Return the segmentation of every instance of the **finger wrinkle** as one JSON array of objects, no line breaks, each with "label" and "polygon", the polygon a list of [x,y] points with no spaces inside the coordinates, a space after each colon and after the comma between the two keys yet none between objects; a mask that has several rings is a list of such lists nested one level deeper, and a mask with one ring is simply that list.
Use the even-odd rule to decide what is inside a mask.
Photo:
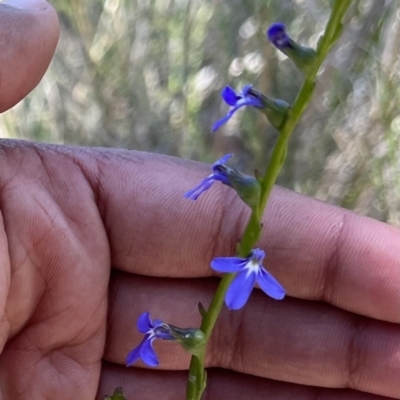
[{"label": "finger wrinkle", "polygon": [[371,320],[365,317],[359,316],[353,323],[353,330],[349,341],[347,369],[348,379],[348,387],[366,391],[371,393],[390,396],[400,400],[400,326],[392,323]]},{"label": "finger wrinkle", "polygon": [[244,343],[242,339],[245,335],[245,331],[246,329],[245,325],[247,309],[246,306],[241,312],[237,313],[231,312],[231,320],[235,320],[236,329],[233,329],[234,335],[231,335],[232,349],[231,355],[229,363],[229,369],[234,369],[232,368],[235,364],[239,369],[244,369],[246,362],[246,357],[245,350],[243,345]]},{"label": "finger wrinkle", "polygon": [[341,261],[340,253],[342,237],[343,233],[345,230],[345,226],[348,222],[347,215],[348,214],[344,213],[338,218],[340,218],[339,222],[335,226],[336,232],[333,233],[332,238],[333,243],[331,247],[332,248],[331,252],[328,256],[324,268],[323,283],[320,298],[321,301],[325,301],[328,303],[332,303],[332,298],[337,288],[337,282],[336,278],[337,276],[337,272],[340,267],[340,259]]},{"label": "finger wrinkle", "polygon": [[346,373],[346,381],[347,379],[346,387],[353,389],[357,389],[360,385],[359,384],[359,378],[362,367],[363,359],[362,355],[367,350],[358,344],[363,342],[363,338],[362,336],[364,331],[367,327],[365,318],[354,314],[352,322],[353,325],[349,335],[349,340],[347,348],[347,356],[345,369]]},{"label": "finger wrinkle", "polygon": [[5,192],[9,190],[11,185],[19,174],[19,170],[18,165],[14,168],[9,168],[10,163],[9,154],[10,152],[8,148],[4,146],[0,146],[0,151],[1,155],[0,159],[3,161],[1,167],[2,173],[0,176],[0,208],[2,208]]},{"label": "finger wrinkle", "polygon": [[[112,262],[119,258],[125,259],[132,255],[135,239],[127,239],[128,245],[123,246],[118,246],[119,242],[114,241],[115,233],[115,229],[119,226],[112,213],[112,206],[115,201],[115,197],[118,193],[126,193],[126,187],[123,187],[123,177],[131,175],[128,165],[125,161],[129,160],[132,164],[141,165],[142,161],[133,157],[129,158],[132,154],[138,152],[123,150],[119,152],[113,149],[96,149],[96,151],[92,151],[88,149],[79,148],[78,151],[67,150],[74,162],[81,171],[92,191],[94,200],[108,240],[109,247],[109,251],[113,258]],[[135,203],[136,196],[134,190],[132,190],[131,199],[130,204]],[[119,188],[112,189],[111,186],[117,183]],[[138,214],[141,210],[138,206]],[[135,221],[130,221],[133,225]],[[120,178],[120,185],[118,179],[118,178]],[[133,172],[132,176],[136,175]]]},{"label": "finger wrinkle", "polygon": [[[42,153],[42,149],[36,146],[33,146],[33,149],[36,155],[39,159],[39,165],[42,167],[44,174],[40,176],[42,182],[44,177],[45,179],[46,184],[50,185],[51,189],[51,193],[55,193],[56,192],[56,188],[52,181],[51,176],[54,175],[54,171],[51,170],[51,166],[48,165],[48,158],[43,154]],[[49,218],[49,214],[46,213]],[[53,197],[52,200],[54,201]]]},{"label": "finger wrinkle", "polygon": [[[236,247],[243,233],[243,229],[248,218],[249,213],[247,209],[238,204],[238,200],[236,194],[226,187],[221,186],[215,189],[215,195],[211,195],[206,202],[205,210],[210,209],[209,213],[215,214],[217,222],[210,238],[210,245],[209,260],[219,256],[230,256],[236,253]],[[221,198],[216,199],[217,196]]]},{"label": "finger wrinkle", "polygon": [[92,149],[79,148],[77,152],[67,147],[62,152],[70,158],[74,164],[80,171],[88,186],[91,190],[95,204],[107,238],[108,250],[109,254],[113,253],[111,248],[112,238],[111,224],[109,222],[109,211],[110,195],[107,191],[107,187],[106,182],[110,167],[108,163],[112,162],[113,158],[111,155],[106,152],[100,151],[93,153]]}]

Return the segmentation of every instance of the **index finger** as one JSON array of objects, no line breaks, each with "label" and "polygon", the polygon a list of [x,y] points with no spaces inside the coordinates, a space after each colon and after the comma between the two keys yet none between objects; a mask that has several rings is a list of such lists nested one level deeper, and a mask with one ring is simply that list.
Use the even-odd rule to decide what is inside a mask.
[{"label": "index finger", "polygon": [[[195,202],[183,198],[183,193],[209,173],[209,167],[203,164],[157,155],[126,151],[102,150],[94,153],[91,162],[85,155],[79,162],[96,191],[98,203],[110,241],[113,267],[136,274],[167,277],[200,277],[213,275],[209,265],[212,257],[232,255],[236,244],[240,238],[249,215],[249,210],[229,187],[216,185]],[[400,323],[400,230],[385,224],[280,188],[275,188],[263,219],[263,234],[259,244],[268,254],[265,266],[285,287],[289,296],[313,300],[322,300],[344,309],[378,319]]]},{"label": "index finger", "polygon": [[[121,270],[137,274],[165,277],[201,277],[214,275],[209,266],[213,257],[232,255],[249,216],[249,210],[229,187],[217,184],[195,202],[183,198],[183,194],[209,173],[209,166],[202,164],[159,155],[122,150],[102,149],[82,149],[8,141],[2,141],[2,147],[10,169],[2,174],[28,174],[24,179],[37,181],[38,164],[53,183],[47,189],[67,199],[72,190],[76,198],[88,195],[75,189],[88,182],[93,190],[93,206],[97,207],[108,237],[112,266]],[[400,323],[400,231],[395,228],[277,187],[265,212],[263,234],[259,244],[268,254],[264,265],[285,287],[289,296],[313,300],[323,300],[341,308],[378,319]],[[80,199],[84,204],[89,199]]]}]

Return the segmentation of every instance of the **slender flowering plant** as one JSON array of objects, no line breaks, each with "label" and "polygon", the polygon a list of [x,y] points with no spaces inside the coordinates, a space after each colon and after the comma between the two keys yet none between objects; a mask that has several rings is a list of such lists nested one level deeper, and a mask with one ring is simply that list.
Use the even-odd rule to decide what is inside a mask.
[{"label": "slender flowering plant", "polygon": [[[186,400],[200,400],[207,384],[206,373],[204,365],[207,344],[224,303],[229,310],[237,310],[252,304],[246,305],[255,285],[271,298],[275,300],[282,300],[286,296],[284,271],[277,271],[282,284],[263,267],[265,252],[257,247],[263,228],[262,219],[264,210],[273,187],[286,158],[289,140],[297,124],[311,100],[313,95],[318,72],[331,47],[339,37],[343,29],[342,20],[352,0],[337,0],[332,3],[332,11],[325,30],[315,49],[298,44],[290,36],[284,23],[272,24],[267,31],[267,38],[277,49],[289,57],[304,76],[303,83],[293,104],[289,104],[282,99],[274,100],[256,90],[249,83],[237,92],[228,85],[222,91],[222,99],[230,107],[227,114],[216,122],[212,127],[213,132],[229,121],[239,108],[250,106],[262,112],[279,133],[273,152],[266,166],[264,175],[248,176],[226,165],[233,155],[227,154],[211,165],[211,173],[183,195],[186,199],[196,201],[193,206],[202,201],[201,196],[213,187],[215,182],[219,182],[237,194],[242,201],[250,208],[251,212],[247,225],[242,234],[234,255],[220,255],[210,261],[211,269],[223,274],[219,285],[208,307],[198,304],[202,320],[200,328],[182,329],[158,320],[151,320],[149,313],[145,312],[138,317],[137,326],[140,333],[144,334],[142,341],[128,355],[125,363],[129,366],[140,359],[149,366],[157,366],[159,361],[153,347],[153,342],[158,339],[176,342],[192,355],[187,385]],[[119,388],[116,397],[120,393]]]}]

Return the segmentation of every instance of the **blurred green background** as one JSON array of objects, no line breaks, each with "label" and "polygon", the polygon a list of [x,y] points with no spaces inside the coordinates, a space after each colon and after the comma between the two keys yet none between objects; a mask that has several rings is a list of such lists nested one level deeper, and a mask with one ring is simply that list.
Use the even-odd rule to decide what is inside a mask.
[{"label": "blurred green background", "polygon": [[[228,84],[239,89],[248,82],[269,96],[292,102],[302,82],[302,75],[287,58],[278,53],[265,39],[265,30],[274,20],[286,23],[291,36],[302,44],[314,46],[323,30],[330,11],[328,0],[53,0],[53,4],[58,11],[61,25],[61,35],[55,58],[40,85],[22,102],[0,117],[0,136],[47,142],[144,150],[211,162],[228,152],[235,152],[234,164],[245,171],[264,170],[278,134],[255,109],[243,110],[214,135],[210,133],[211,125],[228,111],[220,97],[221,88]],[[323,66],[313,103],[306,113],[291,140],[288,159],[278,183],[291,189],[381,220],[400,227],[400,81],[399,53],[400,39],[400,1],[363,0],[355,2],[346,19],[346,31]]]}]

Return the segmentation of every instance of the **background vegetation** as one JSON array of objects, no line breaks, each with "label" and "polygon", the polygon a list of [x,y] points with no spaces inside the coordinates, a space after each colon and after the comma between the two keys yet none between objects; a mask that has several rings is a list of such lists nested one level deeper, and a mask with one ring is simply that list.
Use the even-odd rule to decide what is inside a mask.
[{"label": "background vegetation", "polygon": [[[293,101],[303,78],[288,59],[276,52],[265,38],[265,29],[274,21],[285,22],[293,38],[306,45],[315,45],[328,17],[329,0],[55,0],[51,3],[58,9],[61,25],[61,35],[54,61],[38,88],[17,106],[0,117],[0,136],[40,141],[91,146],[105,146],[144,150],[211,162],[225,152],[234,152],[236,165],[249,172],[256,167],[261,171],[278,135],[262,114],[250,109],[237,113],[232,121],[215,134],[210,134],[210,126],[228,110],[219,97],[221,88],[227,84],[239,89],[248,82],[271,97]],[[325,201],[355,210],[400,227],[400,2],[395,0],[358,0],[348,15],[345,33],[325,64],[319,79],[315,98],[291,141],[288,160],[278,184]]]}]

